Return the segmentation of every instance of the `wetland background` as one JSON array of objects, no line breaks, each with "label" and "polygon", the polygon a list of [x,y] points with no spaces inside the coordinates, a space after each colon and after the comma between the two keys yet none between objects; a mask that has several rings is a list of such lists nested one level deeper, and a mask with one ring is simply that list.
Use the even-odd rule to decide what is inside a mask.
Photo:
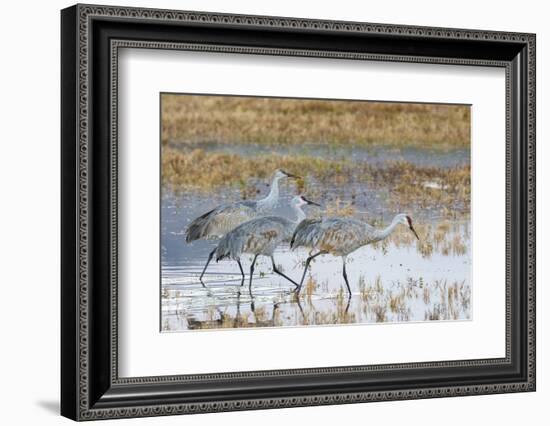
[{"label": "wetland background", "polygon": [[[161,330],[166,332],[200,329],[314,325],[470,319],[472,303],[470,221],[470,107],[462,105],[422,104],[166,94],[161,94],[162,189],[161,212]],[[212,262],[205,277],[206,290],[197,279],[215,241],[185,242],[184,232],[191,220],[218,205],[238,200],[263,198],[268,192],[271,176],[278,167],[303,177],[300,181],[281,180],[281,199],[275,213],[292,217],[287,203],[298,192],[321,204],[321,208],[305,207],[309,217],[352,216],[379,227],[387,226],[396,213],[408,213],[413,219],[420,241],[405,229],[400,229],[384,242],[361,248],[348,257],[347,270],[353,295],[348,296],[341,274],[341,259],[327,255],[315,258],[306,278],[304,291],[297,298],[290,283],[272,272],[269,259],[258,258],[252,299],[241,280],[237,263],[229,261]],[[274,254],[281,271],[295,279],[300,278],[308,252],[304,248],[292,252],[282,245]],[[247,271],[251,259],[245,255],[242,266]]]}]

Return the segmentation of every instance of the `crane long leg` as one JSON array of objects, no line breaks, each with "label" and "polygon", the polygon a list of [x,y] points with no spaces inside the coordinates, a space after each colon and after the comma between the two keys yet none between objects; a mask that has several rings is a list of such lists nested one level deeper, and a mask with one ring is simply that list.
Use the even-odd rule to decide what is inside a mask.
[{"label": "crane long leg", "polygon": [[241,286],[245,285],[244,284],[245,276],[242,265],[240,261],[240,259],[238,259],[237,262],[240,269],[241,275],[242,275]]},{"label": "crane long leg", "polygon": [[250,268],[250,274],[249,287],[249,291],[251,298],[252,296],[252,290],[251,292],[252,286],[252,281],[254,270],[255,263],[257,259],[258,255],[259,254],[256,254],[253,259]]},{"label": "crane long leg", "polygon": [[239,327],[239,320],[241,317],[240,312],[241,300],[240,302],[241,294],[240,288],[237,293],[236,313],[234,320],[234,328]]},{"label": "crane long leg", "polygon": [[304,321],[306,320],[306,316],[303,309],[301,304],[300,302],[300,298],[298,297],[297,296],[295,302],[296,300],[297,305],[299,308],[301,314]]},{"label": "crane long leg", "polygon": [[278,269],[275,263],[273,256],[271,256],[272,264],[273,271],[278,274],[282,276],[295,285],[295,287],[298,287],[298,284],[293,280],[286,275],[280,271]]},{"label": "crane long leg", "polygon": [[305,264],[305,267],[300,283],[297,288],[296,291],[298,294],[300,291],[307,272],[307,270],[311,261],[312,260],[316,257],[323,254],[327,254],[325,253],[327,252],[321,251],[309,257],[308,257]]},{"label": "crane long leg", "polygon": [[211,251],[208,257],[208,259],[201,274],[199,279],[203,287],[206,288],[206,287],[203,281],[203,277],[209,264],[211,261],[216,250],[217,249],[215,249]]},{"label": "crane long leg", "polygon": [[346,259],[347,258],[343,257],[343,275],[348,291],[349,295],[351,295],[351,291],[346,271]]},{"label": "crane long leg", "polygon": [[352,297],[351,292],[348,296],[347,304],[344,312],[345,313],[347,314],[350,307],[351,301],[351,295]]}]

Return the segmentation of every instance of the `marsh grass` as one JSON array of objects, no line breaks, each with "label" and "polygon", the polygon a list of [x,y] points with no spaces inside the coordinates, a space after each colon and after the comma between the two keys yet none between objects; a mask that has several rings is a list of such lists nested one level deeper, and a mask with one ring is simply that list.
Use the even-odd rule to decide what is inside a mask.
[{"label": "marsh grass", "polygon": [[[421,240],[419,240],[405,227],[398,227],[389,237],[382,241],[370,245],[370,247],[385,254],[393,247],[401,248],[404,247],[413,247],[424,258],[429,258],[434,254],[441,254],[447,256],[461,256],[467,254],[469,242],[469,237],[467,221],[452,222],[446,218],[440,221],[432,223],[415,223],[414,226]],[[372,220],[372,225],[379,227],[387,225]]]},{"label": "marsh grass", "polygon": [[[471,304],[471,287],[464,281],[456,281],[436,280],[432,282],[425,282],[422,277],[417,278],[409,277],[402,281],[384,282],[380,276],[369,282],[361,275],[358,284],[358,291],[351,300],[342,286],[332,296],[329,303],[319,304],[319,300],[314,297],[322,286],[310,278],[308,282],[309,294],[301,293],[299,300],[295,294],[277,302],[260,304],[255,307],[250,302],[242,303],[236,311],[228,312],[211,306],[206,309],[202,317],[186,317],[189,329],[242,328],[265,327],[278,327],[288,325],[320,325],[366,323],[405,322],[419,319],[411,314],[420,308],[423,313],[423,320],[429,321],[469,319]],[[167,290],[163,295],[163,303],[172,302],[182,296],[178,292]],[[164,320],[162,326],[164,331],[170,331],[170,323]],[[186,316],[183,310],[180,315]]]},{"label": "marsh grass", "polygon": [[298,325],[319,325],[342,324],[351,324],[357,322],[357,316],[355,312],[349,310],[347,292],[346,294],[341,288],[336,295],[328,309],[318,309],[315,304],[311,299],[306,300],[305,305],[302,312],[302,316],[299,320]]},{"label": "marsh grass", "polygon": [[471,296],[471,289],[464,282],[457,282],[449,283],[446,281],[435,281],[435,288],[439,296],[439,301],[425,311],[425,320],[457,320],[463,312],[469,320],[470,314],[469,312]]},{"label": "marsh grass", "polygon": [[163,94],[161,98],[162,127],[161,136],[163,144],[180,145],[205,142],[271,144],[319,143],[324,144],[356,144],[371,146],[417,147],[435,149],[448,149],[470,146],[470,110],[469,106],[451,105],[348,101],[338,101],[221,96],[210,96]]},{"label": "marsh grass", "polygon": [[[274,169],[282,168],[305,178],[297,182],[297,191],[306,191],[313,198],[323,185],[337,185],[345,191],[347,183],[359,183],[368,185],[373,190],[384,190],[389,208],[397,210],[439,209],[441,215],[452,217],[470,212],[470,165],[448,168],[418,166],[405,161],[391,161],[378,166],[364,162],[347,162],[343,160],[331,160],[302,155],[282,155],[274,154],[245,157],[234,154],[215,152],[207,152],[201,149],[185,151],[165,147],[162,156],[162,183],[176,193],[187,191],[207,193],[229,187],[239,188],[242,199],[256,198],[261,191],[258,186],[268,181]],[[340,198],[333,201],[327,208],[347,214],[353,214],[353,198],[343,202],[344,192]],[[421,184],[425,182],[438,182],[438,188],[426,188]],[[312,183],[317,183],[317,191]]]},{"label": "marsh grass", "polygon": [[314,293],[318,286],[315,280],[310,277],[309,277],[306,283],[305,288],[305,296],[310,299],[311,299],[311,297]]},{"label": "marsh grass", "polygon": [[378,277],[373,284],[364,282],[360,286],[360,299],[362,303],[362,309],[371,322],[402,321],[409,321],[412,307],[419,298],[425,306],[424,320],[446,320],[457,319],[463,316],[469,319],[469,312],[471,293],[470,287],[463,282],[457,282],[437,281],[427,284],[421,279],[414,279],[410,278],[405,282],[397,282],[391,287],[380,285],[381,281]]},{"label": "marsh grass", "polygon": [[324,214],[327,216],[342,217],[351,217],[355,215],[356,211],[355,207],[351,201],[344,201],[339,197],[336,198],[324,204],[325,210]]}]

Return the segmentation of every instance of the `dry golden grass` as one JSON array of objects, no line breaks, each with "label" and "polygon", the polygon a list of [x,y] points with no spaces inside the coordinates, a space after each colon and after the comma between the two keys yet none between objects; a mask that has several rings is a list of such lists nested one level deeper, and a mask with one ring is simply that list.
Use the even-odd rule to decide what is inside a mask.
[{"label": "dry golden grass", "polygon": [[451,256],[461,256],[467,253],[469,241],[469,237],[465,231],[467,228],[467,222],[461,221],[453,223],[448,220],[441,220],[443,221],[432,223],[418,223],[414,225],[421,240],[417,240],[413,234],[405,227],[399,227],[386,239],[381,242],[371,245],[373,248],[387,251],[391,245],[398,247],[405,247],[416,246],[417,251],[425,258],[429,258],[435,253]]},{"label": "dry golden grass", "polygon": [[[390,208],[397,210],[415,210],[438,207],[444,215],[451,217],[461,212],[469,212],[470,204],[470,165],[452,168],[425,167],[406,162],[389,162],[382,165],[374,165],[363,162],[352,163],[341,160],[328,160],[298,155],[279,155],[275,154],[246,157],[225,153],[210,153],[197,149],[187,151],[165,147],[162,154],[162,182],[176,191],[198,191],[207,192],[227,186],[240,186],[242,199],[252,198],[256,197],[256,188],[249,183],[252,178],[267,181],[275,168],[281,168],[304,177],[304,181],[298,181],[297,191],[309,193],[311,187],[307,183],[311,177],[321,184],[335,184],[342,185],[355,181],[368,183],[378,189],[382,188],[389,193],[388,202]],[[339,211],[344,207],[349,214],[354,207],[347,203],[339,203],[330,207]],[[442,189],[426,188],[421,184],[425,182],[438,182]]]},{"label": "dry golden grass", "polygon": [[397,293],[399,294],[393,294],[391,291],[389,294],[389,308],[391,312],[396,313],[400,312],[404,309],[405,309],[406,304],[405,303],[405,292]]},{"label": "dry golden grass", "polygon": [[314,293],[317,287],[317,283],[310,277],[309,277],[306,283],[304,292],[306,297],[310,298],[311,300],[311,297]]},{"label": "dry golden grass", "polygon": [[325,212],[323,213],[327,216],[344,217],[351,217],[355,215],[356,209],[350,201],[342,201],[339,197],[335,199],[324,204]]},{"label": "dry golden grass", "polygon": [[242,97],[163,94],[161,99],[162,119],[162,143],[179,144],[208,142],[229,143],[290,144],[318,143],[325,144],[358,144],[372,146],[418,147],[440,149],[446,149],[470,147],[470,110],[469,106],[376,102],[308,100]]},{"label": "dry golden grass", "polygon": [[[210,306],[201,318],[188,318],[188,329],[277,327],[293,325],[319,325],[406,321],[413,319],[412,311],[418,308],[418,302],[423,304],[424,320],[446,320],[469,319],[471,315],[471,287],[464,281],[454,281],[438,280],[427,282],[421,278],[415,279],[411,277],[404,281],[384,282],[379,276],[369,283],[361,276],[358,283],[359,292],[351,300],[343,286],[334,294],[331,303],[320,303],[309,295],[302,294],[298,298],[295,294],[289,299],[274,303],[259,304],[255,308],[249,303],[243,303],[236,312],[230,313]],[[163,301],[172,300],[179,297],[175,291],[163,292]],[[163,321],[163,331],[171,331],[170,322]],[[319,284],[310,279],[309,286],[313,289],[320,288]]]},{"label": "dry golden grass", "polygon": [[349,300],[347,294],[341,288],[336,295],[332,305],[327,309],[318,309],[312,301],[306,299],[306,304],[303,310],[303,314],[299,322],[300,325],[317,325],[340,324],[349,324],[356,323],[358,319],[355,313],[349,310]]}]

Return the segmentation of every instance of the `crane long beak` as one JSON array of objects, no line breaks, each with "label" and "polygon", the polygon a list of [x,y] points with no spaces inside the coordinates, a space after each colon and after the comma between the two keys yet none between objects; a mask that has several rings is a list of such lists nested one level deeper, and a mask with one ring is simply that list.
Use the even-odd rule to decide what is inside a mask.
[{"label": "crane long beak", "polygon": [[321,207],[321,205],[306,198],[302,196],[302,198],[306,203],[310,205],[314,205],[320,207]]},{"label": "crane long beak", "polygon": [[420,240],[419,236],[418,235],[412,225],[410,225],[410,229],[418,240]]},{"label": "crane long beak", "polygon": [[285,173],[287,177],[294,179],[302,179],[302,177],[297,175],[292,174],[285,171],[282,172]]}]

